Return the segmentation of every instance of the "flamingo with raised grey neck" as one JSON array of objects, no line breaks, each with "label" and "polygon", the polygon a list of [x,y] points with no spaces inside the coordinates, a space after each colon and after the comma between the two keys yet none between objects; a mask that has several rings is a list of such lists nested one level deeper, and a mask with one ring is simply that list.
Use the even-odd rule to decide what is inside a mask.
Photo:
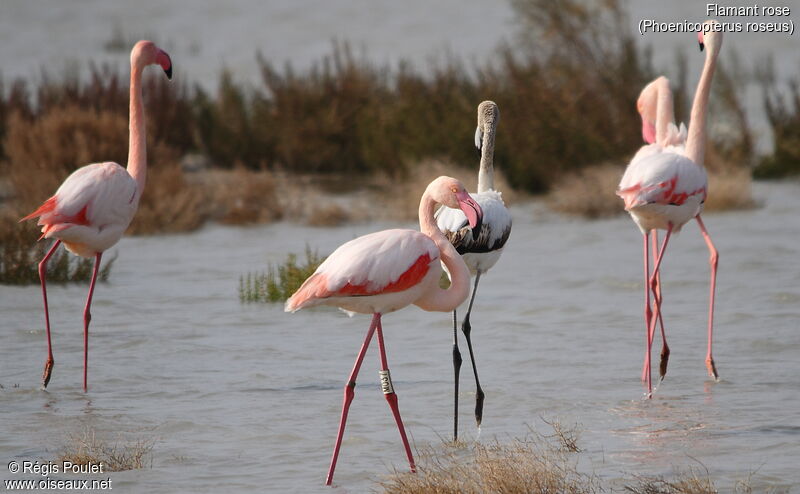
[{"label": "flamingo with raised grey neck", "polygon": [[[472,229],[465,214],[459,209],[443,207],[438,210],[436,215],[438,227],[452,243],[467,265],[475,279],[468,307],[461,328],[467,343],[476,384],[475,420],[479,428],[482,421],[484,394],[480,384],[472,346],[470,317],[478,285],[481,275],[493,267],[499,259],[511,232],[512,220],[511,215],[504,203],[500,192],[494,189],[493,170],[493,161],[496,130],[500,115],[498,106],[493,101],[484,101],[478,106],[475,145],[481,154],[477,193],[469,195],[482,207],[484,215],[481,225],[476,229]],[[454,416],[453,433],[454,441],[458,439],[458,409],[459,377],[462,360],[458,346],[457,329],[457,313],[453,309],[453,359],[455,383],[454,388]]]},{"label": "flamingo with raised grey neck", "polygon": [[[437,227],[434,218],[434,207],[439,204],[463,210],[473,228],[480,226],[483,214],[481,208],[470,196],[458,180],[444,176],[436,179],[428,185],[420,201],[419,212],[420,231],[401,229],[386,230],[362,236],[345,243],[333,252],[286,302],[285,311],[290,312],[318,305],[331,305],[353,313],[372,314],[372,321],[345,386],[341,417],[333,453],[325,485],[331,485],[358,373],[373,334],[377,333],[381,365],[380,373],[382,390],[395,418],[410,466],[411,472],[415,471],[415,465],[398,407],[398,402],[390,376],[384,345],[381,321],[382,315],[413,304],[427,311],[449,312],[463,302],[469,294],[469,271],[463,260]],[[452,285],[446,289],[438,287],[442,270],[440,261],[444,263],[451,275]]]},{"label": "flamingo with raised grey neck", "polygon": [[54,238],[55,242],[39,264],[38,270],[41,282],[47,336],[48,354],[42,379],[43,387],[47,388],[54,364],[46,286],[47,263],[62,242],[67,250],[78,256],[95,259],[89,290],[84,310],[84,363],[83,388],[85,393],[88,388],[88,331],[91,318],[90,307],[103,252],[117,243],[135,215],[145,184],[147,165],[145,119],[142,97],[141,79],[144,68],[149,65],[160,65],[170,80],[172,75],[172,64],[168,54],[149,41],[142,40],[136,43],[130,54],[131,75],[130,82],[129,146],[127,169],[114,162],[95,163],[81,167],[68,176],[53,196],[48,199],[35,211],[19,221],[38,218],[38,225],[42,226],[42,235],[39,240]]},{"label": "flamingo with raised grey neck", "polygon": [[[643,234],[644,249],[646,344],[644,380],[647,384],[647,397],[652,397],[652,383],[650,363],[650,350],[656,323],[661,317],[660,287],[657,279],[663,256],[672,233],[677,232],[692,218],[696,219],[702,235],[710,253],[709,263],[711,268],[708,319],[708,341],[706,364],[709,375],[718,380],[718,374],[712,353],[713,319],[718,253],[700,216],[707,193],[707,175],[703,167],[706,132],[706,120],[711,84],[722,42],[722,33],[715,30],[719,22],[711,20],[704,23],[704,30],[697,35],[701,51],[707,46],[706,58],[693,102],[685,147],[681,147],[679,141],[670,145],[665,136],[662,145],[658,142],[659,126],[657,121],[654,133],[646,128],[651,124],[643,114],[643,136],[656,141],[641,149],[628,166],[616,193],[624,200],[625,208],[631,215]],[[666,230],[666,234],[653,264],[653,275],[649,273],[648,239],[649,233],[658,229]],[[652,313],[648,310],[650,293],[657,293]],[[670,114],[666,117],[659,115],[662,129],[668,127],[662,123],[671,119]],[[662,115],[665,109],[662,105]]]}]

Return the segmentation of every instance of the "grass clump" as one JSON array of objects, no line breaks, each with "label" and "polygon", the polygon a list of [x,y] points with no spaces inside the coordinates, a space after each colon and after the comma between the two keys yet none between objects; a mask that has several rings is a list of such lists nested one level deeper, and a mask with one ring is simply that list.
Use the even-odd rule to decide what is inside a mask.
[{"label": "grass clump", "polygon": [[[0,216],[0,284],[21,285],[39,283],[38,264],[44,257],[51,245],[51,241],[37,241],[40,233],[33,223],[17,224],[16,220],[7,216]],[[94,260],[74,256],[61,247],[53,256],[48,263],[47,279],[48,283],[84,282],[90,280],[93,267]],[[117,254],[104,262],[98,273],[98,281],[107,281]]]},{"label": "grass clump", "polygon": [[488,445],[478,444],[468,450],[463,447],[463,443],[445,445],[443,449],[429,448],[418,452],[417,474],[395,472],[379,483],[386,494],[495,493],[521,494],[539,493],[587,494],[603,492],[596,476],[579,473],[576,462],[564,448],[557,437],[548,437],[531,430],[525,438],[512,440],[508,443],[494,442]]},{"label": "grass clump", "polygon": [[272,302],[282,302],[289,298],[300,286],[317,268],[326,259],[306,246],[304,263],[298,263],[298,256],[293,253],[289,254],[284,262],[280,264],[269,264],[266,273],[250,273],[240,276],[239,287],[239,298],[242,303],[259,302],[267,303]]},{"label": "grass clump", "polygon": [[67,444],[63,446],[57,460],[62,463],[68,461],[75,465],[102,464],[104,471],[120,471],[141,469],[152,465],[152,450],[155,442],[150,439],[139,439],[131,441],[125,441],[119,440],[111,442],[97,435],[94,429],[87,427],[80,433],[69,436]]}]

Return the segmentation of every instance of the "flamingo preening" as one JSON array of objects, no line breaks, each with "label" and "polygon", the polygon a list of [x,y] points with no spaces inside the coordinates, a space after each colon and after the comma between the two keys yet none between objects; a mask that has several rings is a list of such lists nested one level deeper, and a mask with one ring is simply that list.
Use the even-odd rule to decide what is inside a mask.
[{"label": "flamingo preening", "polygon": [[[484,399],[484,394],[479,381],[470,334],[471,330],[470,317],[478,285],[481,275],[491,268],[498,260],[511,232],[512,218],[502,199],[501,193],[494,189],[493,172],[493,160],[496,129],[499,119],[499,108],[493,101],[484,101],[478,105],[475,144],[481,154],[477,194],[469,194],[481,207],[484,215],[482,224],[476,230],[472,229],[464,212],[459,209],[443,207],[438,210],[436,215],[438,227],[452,243],[467,265],[471,273],[475,275],[475,280],[467,311],[461,328],[467,343],[476,384],[476,394],[475,417],[479,428],[481,424]],[[455,383],[454,388],[454,442],[458,437],[458,407],[459,377],[462,360],[458,346],[456,309],[453,309],[453,359]]]},{"label": "flamingo preening", "polygon": [[[479,228],[483,214],[480,206],[473,200],[459,181],[449,177],[439,177],[428,185],[420,201],[419,212],[420,231],[399,229],[386,230],[359,237],[344,244],[333,252],[286,302],[285,311],[290,312],[318,305],[332,305],[351,312],[372,314],[372,321],[345,386],[341,417],[335,445],[325,485],[331,485],[359,369],[373,335],[377,333],[381,364],[381,388],[395,418],[412,472],[416,469],[399,411],[397,399],[390,376],[384,345],[381,321],[382,315],[414,304],[427,311],[449,312],[463,302],[469,294],[469,270],[460,255],[437,227],[434,218],[434,208],[438,204],[463,210],[473,230]],[[449,289],[441,289],[438,284],[442,271],[440,261],[448,268],[452,281]]]},{"label": "flamingo preening", "polygon": [[25,217],[21,221],[38,217],[38,225],[42,226],[42,238],[52,238],[56,239],[38,267],[41,283],[46,326],[48,350],[42,381],[45,389],[49,382],[54,364],[46,289],[46,273],[48,261],[62,242],[67,250],[78,256],[95,258],[94,266],[84,311],[84,371],[83,388],[85,393],[88,385],[88,330],[91,317],[90,308],[102,253],[118,242],[134,216],[145,185],[147,163],[145,121],[141,83],[143,70],[146,66],[156,64],[161,66],[169,79],[172,74],[172,64],[168,54],[149,41],[137,42],[130,54],[131,73],[130,86],[129,149],[127,170],[115,162],[94,163],[77,169],[63,182],[54,195],[42,204],[37,210]]},{"label": "flamingo preening", "polygon": [[[706,117],[712,80],[722,43],[722,33],[715,31],[718,21],[707,21],[698,36],[701,51],[707,46],[705,62],[692,106],[688,132],[679,131],[673,124],[671,95],[666,79],[658,79],[646,87],[639,99],[639,108],[643,121],[643,137],[650,143],[639,150],[627,168],[616,193],[625,201],[625,208],[642,231],[644,256],[646,345],[643,379],[647,384],[647,397],[652,395],[650,352],[656,324],[661,321],[662,338],[664,334],[661,308],[660,264],[672,233],[677,232],[692,218],[696,219],[710,254],[709,260],[711,271],[706,365],[710,376],[719,379],[712,353],[713,317],[717,268],[719,256],[700,216],[707,193],[707,176],[703,167],[706,132]],[[666,230],[666,235],[659,249],[656,235],[653,242],[654,257],[652,275],[649,271],[648,241],[650,233],[660,229]],[[669,351],[665,339],[660,369],[662,380],[666,372]],[[654,296],[653,310],[650,309],[650,293]],[[652,107],[654,93],[656,102],[655,117]],[[685,146],[681,145],[685,134]]]}]

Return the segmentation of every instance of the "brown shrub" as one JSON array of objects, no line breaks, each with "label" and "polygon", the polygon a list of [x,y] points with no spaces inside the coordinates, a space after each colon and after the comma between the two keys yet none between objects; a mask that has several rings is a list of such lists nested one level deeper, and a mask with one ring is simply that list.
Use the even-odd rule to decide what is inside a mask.
[{"label": "brown shrub", "polygon": [[612,216],[623,212],[623,201],[614,193],[625,170],[618,165],[604,164],[583,169],[577,172],[569,174],[557,181],[547,196],[546,200],[549,206],[554,210],[562,213],[590,218],[596,218]]},{"label": "brown shrub", "polygon": [[176,165],[149,170],[145,189],[142,195],[138,210],[127,232],[134,235],[168,232],[185,232],[194,230],[201,227],[211,216],[211,208],[203,187],[188,183],[182,170]]},{"label": "brown shrub", "polygon": [[75,465],[103,465],[103,471],[111,472],[141,469],[151,465],[151,457],[154,441],[149,439],[139,439],[131,441],[118,440],[114,442],[109,441],[99,436],[94,429],[87,427],[80,433],[70,435],[61,450],[58,460],[61,463],[68,461]]}]

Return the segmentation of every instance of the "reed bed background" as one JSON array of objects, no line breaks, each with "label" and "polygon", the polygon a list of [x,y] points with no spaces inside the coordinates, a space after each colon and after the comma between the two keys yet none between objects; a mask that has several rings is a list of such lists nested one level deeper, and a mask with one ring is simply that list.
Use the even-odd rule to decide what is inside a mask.
[{"label": "reed bed background", "polygon": [[[559,211],[593,218],[621,212],[620,201],[612,194],[628,160],[642,144],[635,102],[641,87],[657,75],[650,52],[636,47],[620,0],[586,4],[577,0],[511,0],[522,27],[514,47],[500,46],[492,62],[475,66],[451,58],[423,72],[403,63],[396,66],[377,65],[354,55],[346,43],[335,44],[330,54],[306,71],[297,72],[289,65],[279,68],[257,55],[263,82],[253,88],[239,84],[223,69],[215,95],[186,80],[167,81],[162,77],[145,77],[144,93],[148,123],[149,182],[129,234],[190,231],[210,221],[246,224],[284,219],[316,225],[334,225],[376,217],[414,218],[422,178],[442,169],[467,179],[474,176],[478,155],[472,144],[477,103],[491,98],[502,108],[494,161],[504,177],[501,187],[508,199],[514,194],[549,194],[549,204]],[[0,81],[0,210],[4,217],[20,218],[50,196],[69,173],[87,163],[108,160],[127,162],[128,73],[92,64],[87,78],[66,74],[45,77],[35,85],[23,80]],[[788,93],[764,77],[765,106],[774,131],[774,154],[764,157],[756,156],[738,82],[749,75],[734,54],[723,61],[714,85],[712,120],[726,123],[712,135],[707,166],[712,177],[710,208],[752,207],[749,189],[752,169],[758,177],[780,177],[800,172],[800,93],[795,82]],[[673,81],[677,120],[686,121],[695,77],[684,57],[677,57],[680,77]],[[0,243],[5,246],[21,234],[32,246],[36,233],[5,220],[0,226]],[[364,205],[377,194],[383,199],[381,212]]]}]

